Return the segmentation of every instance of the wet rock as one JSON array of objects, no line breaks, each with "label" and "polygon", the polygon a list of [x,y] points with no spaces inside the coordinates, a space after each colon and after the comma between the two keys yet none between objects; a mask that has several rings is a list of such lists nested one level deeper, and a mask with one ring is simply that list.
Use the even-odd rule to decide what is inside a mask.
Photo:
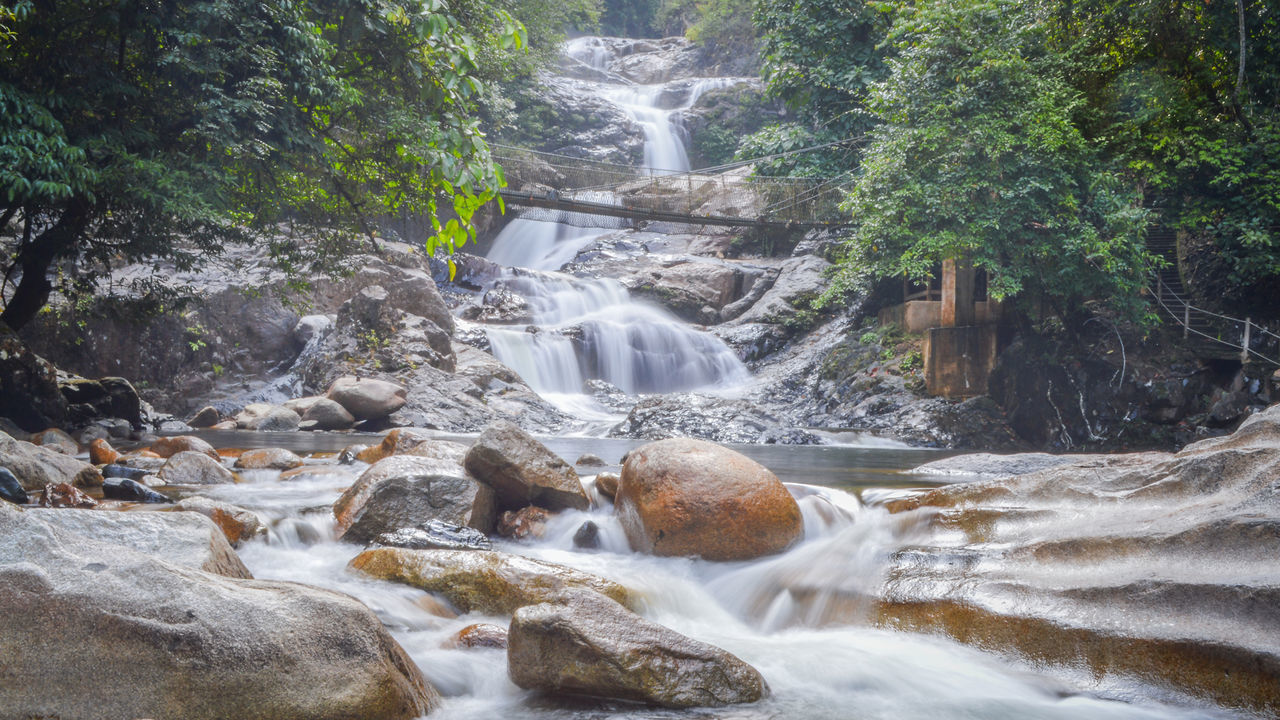
[{"label": "wet rock", "polygon": [[297,430],[301,419],[297,413],[284,407],[258,403],[246,407],[234,418],[238,429],[268,432],[293,431]]},{"label": "wet rock", "polygon": [[685,321],[698,322],[702,320],[702,308],[710,307],[712,323],[718,322],[720,310],[740,296],[745,283],[743,270],[728,263],[702,259],[692,262],[664,263],[642,263],[634,274],[623,278],[623,284],[636,296],[660,304]]},{"label": "wet rock", "polygon": [[488,537],[483,533],[473,528],[448,523],[438,520],[431,520],[416,527],[407,527],[379,535],[374,541],[377,545],[404,549],[483,550],[490,550],[492,546]]},{"label": "wet rock", "polygon": [[445,647],[474,649],[478,648],[499,649],[505,650],[508,646],[508,633],[506,629],[495,625],[483,623],[477,623],[465,627],[448,640]]},{"label": "wet rock", "polygon": [[0,498],[9,502],[19,504],[25,504],[29,502],[29,497],[22,485],[13,474],[6,468],[0,467]]},{"label": "wet rock", "polygon": [[509,630],[508,673],[514,683],[523,688],[558,694],[580,695],[630,701],[674,708],[685,708],[757,702],[770,694],[765,681],[754,668],[723,649],[693,639],[642,618],[616,602],[595,592],[567,592],[561,601],[528,606],[516,610]]},{"label": "wet rock", "polygon": [[30,432],[61,424],[67,419],[68,403],[59,389],[56,369],[52,364],[33,352],[6,324],[0,324],[0,417],[8,418],[22,430]]},{"label": "wet rock", "polygon": [[354,444],[344,448],[337,456],[337,462],[341,465],[347,465],[352,464],[358,460],[358,455],[366,450],[371,446],[360,444]]},{"label": "wet rock", "polygon": [[1044,453],[1026,453],[1003,455],[984,453],[958,455],[929,463],[912,469],[912,473],[931,474],[952,477],[958,480],[1010,477],[1086,461],[1102,460],[1105,456],[1093,455],[1056,455]]},{"label": "wet rock", "polygon": [[328,398],[338,403],[354,417],[363,420],[379,419],[388,416],[405,405],[407,390],[403,386],[382,380],[344,376],[334,381],[327,393]]},{"label": "wet rock", "polygon": [[[411,428],[400,428],[391,431],[386,434],[378,445],[369,447],[359,452],[356,457],[363,462],[372,464],[393,455],[410,453],[417,447],[424,444],[442,443],[427,431]],[[455,443],[445,442],[441,448],[463,447]],[[459,456],[459,469],[461,457]]]},{"label": "wet rock", "polygon": [[149,449],[159,457],[164,458],[169,458],[179,453],[191,451],[202,453],[212,459],[218,460],[219,456],[216,450],[207,442],[197,437],[188,435],[180,435],[160,438],[153,442]]},{"label": "wet rock", "polygon": [[218,430],[222,431],[229,430],[237,430],[239,425],[233,420],[228,420],[219,422],[209,427],[210,430]]},{"label": "wet rock", "polygon": [[158,472],[167,462],[167,458],[162,458],[148,451],[142,451],[135,453],[131,453],[123,457],[117,465],[150,472]]},{"label": "wet rock", "polygon": [[651,396],[636,404],[625,419],[611,430],[608,436],[655,440],[683,437],[697,438],[721,443],[821,445],[820,437],[803,429],[791,427],[751,400],[689,393]]},{"label": "wet rock", "polygon": [[121,458],[121,454],[114,449],[106,440],[100,438],[91,442],[89,449],[90,462],[95,465],[109,465],[115,463]]},{"label": "wet rock", "polygon": [[340,537],[349,542],[368,543],[381,534],[407,527],[415,527],[433,519],[459,525],[465,525],[486,532],[492,529],[493,516],[492,493],[470,478],[453,472],[449,463],[436,459],[413,456],[395,456],[380,461],[369,468],[333,505]]},{"label": "wet rock", "polygon": [[40,489],[49,484],[68,483],[81,487],[95,487],[102,484],[102,476],[95,467],[67,455],[29,443],[15,440],[6,434],[0,433],[0,467],[5,467],[16,477],[26,490]]},{"label": "wet rock", "polygon": [[137,391],[129,381],[121,377],[103,377],[97,380],[75,378],[60,382],[60,390],[69,403],[69,416],[73,421],[84,422],[98,418],[123,418],[134,428],[140,429],[143,423],[142,412],[143,404]]},{"label": "wet rock", "polygon": [[288,470],[304,465],[303,459],[287,449],[279,448],[264,448],[244,451],[236,460],[234,467],[238,469],[257,470],[267,469],[274,470]]},{"label": "wet rock", "polygon": [[611,501],[613,501],[616,495],[620,478],[617,474],[611,473],[599,473],[596,477],[596,487],[599,493]]},{"label": "wet rock", "polygon": [[327,398],[321,397],[304,412],[302,417],[304,422],[315,422],[315,429],[322,430],[343,430],[351,428],[355,423],[355,417],[338,403]]},{"label": "wet rock", "polygon": [[536,539],[543,537],[551,514],[545,509],[535,506],[527,506],[517,511],[505,511],[497,524],[497,533],[501,536],[517,540]]},{"label": "wet rock", "polygon": [[173,503],[172,499],[151,489],[136,480],[125,478],[112,478],[104,481],[102,488],[103,496],[108,499],[145,503]]},{"label": "wet rock", "polygon": [[578,528],[573,537],[573,543],[575,547],[586,549],[598,549],[600,546],[599,527],[594,521],[586,521]]},{"label": "wet rock", "polygon": [[149,474],[147,469],[139,467],[131,467],[119,464],[112,464],[103,467],[101,471],[104,478],[129,479],[137,481]]},{"label": "wet rock", "polygon": [[[335,322],[328,315],[307,315],[299,319],[293,330],[293,335],[297,342],[304,347],[331,331]],[[290,407],[300,414],[301,411]]]},{"label": "wet rock", "polygon": [[265,538],[268,533],[267,525],[258,514],[234,505],[199,496],[192,496],[184,499],[175,506],[176,510],[198,513],[207,517],[216,525],[233,547],[238,547],[244,542],[257,538]]},{"label": "wet rock", "polygon": [[320,479],[331,479],[336,483],[349,483],[352,476],[351,470],[333,465],[304,465],[281,473],[278,479],[282,481],[315,480]]},{"label": "wet rock", "polygon": [[597,576],[556,564],[494,551],[408,550],[390,548],[378,548],[365,551],[352,560],[349,567],[372,577],[400,582],[442,595],[462,612],[508,615],[522,606],[550,601],[570,587],[593,590],[628,605],[634,602],[629,591],[621,585]]},{"label": "wet rock", "polygon": [[89,509],[97,507],[99,503],[75,487],[67,483],[47,484],[43,489],[39,501],[39,506],[46,508],[72,508]]},{"label": "wet rock", "polygon": [[159,475],[166,483],[180,485],[226,484],[236,482],[234,474],[217,461],[199,451],[184,451],[171,456],[159,471]]},{"label": "wet rock", "polygon": [[802,538],[803,524],[797,503],[773,473],[740,453],[700,440],[674,439],[656,442],[632,450],[624,464],[615,503],[621,523],[633,550],[666,556],[696,556],[711,560],[744,560],[783,551]]},{"label": "wet rock", "polygon": [[[4,657],[7,681],[0,693],[6,713],[16,717],[217,719],[233,717],[270,717],[274,720],[410,720],[438,705],[440,698],[372,612],[349,596],[292,583],[232,579],[163,562],[119,544],[98,541],[99,532],[74,533],[47,521],[65,515],[130,523],[134,515],[190,516],[182,513],[40,513],[0,510],[0,607],[39,607],[40,613],[0,613],[0,657]],[[110,683],[66,683],[51,694],[46,683],[51,677],[110,678]],[[194,517],[217,534],[206,518]]]},{"label": "wet rock", "polygon": [[589,506],[589,501],[573,468],[530,435],[509,422],[500,421],[488,427],[467,452],[464,462],[467,471],[478,480],[494,489],[500,509],[512,510],[535,504],[549,510],[572,509],[586,510]]},{"label": "wet rock", "polygon": [[208,428],[218,424],[221,420],[221,416],[218,410],[211,406],[205,406],[196,412],[191,418],[186,421],[186,424],[194,428]]},{"label": "wet rock", "polygon": [[54,427],[31,435],[30,442],[41,447],[70,456],[76,455],[79,451],[79,446],[75,439],[65,432]]},{"label": "wet rock", "polygon": [[580,456],[575,462],[575,466],[582,467],[602,467],[606,465],[605,461],[598,456],[590,453],[587,453]]}]

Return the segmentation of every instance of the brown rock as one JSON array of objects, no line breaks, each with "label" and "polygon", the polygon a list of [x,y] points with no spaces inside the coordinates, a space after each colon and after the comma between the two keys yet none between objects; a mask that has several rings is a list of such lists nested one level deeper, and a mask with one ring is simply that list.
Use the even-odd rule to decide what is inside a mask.
[{"label": "brown rock", "polygon": [[252,539],[267,536],[268,529],[260,516],[244,508],[198,496],[192,496],[181,501],[175,506],[175,510],[201,513],[215,523],[233,547],[239,547],[241,543]]},{"label": "brown rock", "polygon": [[261,449],[248,450],[240,454],[234,465],[238,469],[257,470],[261,469],[280,470],[289,470],[304,465],[304,460],[289,450],[281,448],[265,448]]},{"label": "brown rock", "polygon": [[70,435],[59,429],[51,428],[31,435],[28,442],[62,454],[73,456],[79,452],[79,445]]},{"label": "brown rock", "polygon": [[160,438],[150,445],[150,450],[160,457],[169,458],[181,452],[193,451],[202,453],[215,460],[219,458],[217,451],[208,443],[198,437],[186,435]]},{"label": "brown rock", "polygon": [[39,503],[40,507],[49,508],[76,508],[89,509],[94,508],[99,504],[87,495],[68,483],[48,484],[42,491]]},{"label": "brown rock", "polygon": [[552,514],[546,510],[536,506],[528,506],[518,511],[508,511],[503,514],[497,526],[497,533],[502,536],[518,540],[542,538],[545,533],[546,525]]},{"label": "brown rock", "polygon": [[349,567],[372,577],[400,582],[442,595],[463,613],[478,612],[489,614],[508,615],[521,607],[553,600],[569,588],[581,588],[595,591],[627,605],[636,603],[630,591],[615,582],[561,565],[494,551],[466,550],[412,550],[393,548],[378,548],[364,551],[350,562]]},{"label": "brown rock", "polygon": [[693,556],[722,561],[744,560],[783,551],[803,537],[802,517],[794,499],[773,473],[744,455],[709,442],[690,439],[672,439],[651,443],[631,451],[623,468],[615,501],[621,523],[634,550],[665,556]]},{"label": "brown rock", "polygon": [[105,439],[100,438],[95,440],[91,443],[89,448],[90,462],[95,465],[103,465],[115,463],[122,457]]},{"label": "brown rock", "polygon": [[220,422],[221,418],[219,411],[215,408],[211,406],[205,406],[195,413],[191,418],[186,421],[187,425],[194,428],[206,428],[214,426]]},{"label": "brown rock", "polygon": [[510,422],[499,421],[487,427],[466,454],[464,465],[471,475],[494,489],[500,509],[517,510],[529,505],[536,505],[552,510],[573,509],[586,510],[590,504],[575,470],[530,435]]},{"label": "brown rock", "polygon": [[506,649],[508,645],[507,630],[497,625],[482,623],[468,625],[444,643],[446,648],[477,648]]},{"label": "brown rock", "polygon": [[465,446],[461,446],[457,443],[437,440],[425,431],[411,428],[400,428],[388,432],[383,438],[379,445],[368,447],[358,452],[355,457],[360,461],[372,464],[388,457],[399,454],[408,454],[421,445],[435,443],[445,443],[445,447],[463,447],[462,453],[458,454],[458,463],[461,468],[461,459],[465,452]]},{"label": "brown rock", "polygon": [[596,477],[595,483],[597,491],[603,496],[612,501],[616,496],[620,479],[618,475],[613,473],[599,473]]}]

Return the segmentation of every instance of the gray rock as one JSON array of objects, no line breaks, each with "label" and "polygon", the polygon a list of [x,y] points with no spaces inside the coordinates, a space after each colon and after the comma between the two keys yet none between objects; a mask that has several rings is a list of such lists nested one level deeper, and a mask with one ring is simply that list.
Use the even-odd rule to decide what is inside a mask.
[{"label": "gray rock", "polygon": [[95,487],[102,484],[102,476],[95,467],[67,455],[29,443],[15,440],[6,434],[0,433],[0,466],[8,469],[27,490],[41,489],[50,484],[68,483],[81,487]]},{"label": "gray rock", "polygon": [[0,467],[0,498],[9,502],[19,504],[27,504],[29,501],[29,497],[25,490],[15,476],[6,468]]},{"label": "gray rock", "polygon": [[325,315],[307,315],[299,319],[293,330],[293,336],[301,346],[305,346],[327,333],[332,329],[334,323],[332,319]]},{"label": "gray rock", "polygon": [[323,430],[342,430],[351,428],[355,423],[355,417],[340,404],[330,399],[321,397],[303,413],[303,422],[316,422],[316,429]]},{"label": "gray rock", "polygon": [[467,453],[463,464],[473,477],[494,489],[500,509],[513,510],[536,504],[549,510],[572,509],[586,510],[590,503],[573,468],[530,435],[509,422],[499,421],[486,429]]},{"label": "gray rock", "polygon": [[365,420],[384,418],[405,405],[406,387],[383,380],[345,376],[334,381],[327,393],[327,397],[341,405],[355,418]]},{"label": "gray rock", "polygon": [[31,435],[30,442],[48,450],[74,457],[79,451],[79,443],[67,433],[58,429],[48,429]]},{"label": "gray rock", "polygon": [[297,413],[284,407],[264,404],[251,404],[235,417],[237,427],[241,429],[267,432],[272,431],[293,431],[298,429],[301,418]]},{"label": "gray rock", "polygon": [[152,504],[173,503],[172,499],[155,491],[135,480],[127,478],[105,479],[102,489],[104,498],[111,499]]},{"label": "gray rock", "polygon": [[818,436],[805,430],[793,427],[751,400],[689,393],[652,396],[637,403],[623,421],[610,430],[609,436],[655,440],[682,437],[698,438],[720,443],[814,445],[822,442]]},{"label": "gray rock", "polygon": [[675,708],[714,706],[755,702],[769,696],[769,689],[758,671],[729,652],[691,638],[640,617],[609,598],[590,591],[568,591],[558,602],[527,606],[515,611],[509,630],[508,673],[514,683],[523,688],[558,694],[580,695],[630,701]]},{"label": "gray rock", "polygon": [[916,467],[912,472],[953,477],[958,480],[984,479],[1016,476],[1067,465],[1098,460],[1106,456],[1092,455],[1055,455],[1044,453],[1023,453],[1004,455],[985,453],[971,453],[947,458]]},{"label": "gray rock", "polygon": [[472,527],[482,532],[493,530],[494,514],[492,492],[469,477],[450,472],[452,463],[435,458],[400,455],[380,460],[369,468],[333,505],[341,539],[351,542],[368,543],[381,534],[419,526],[431,520]]},{"label": "gray rock", "polygon": [[235,482],[235,475],[220,463],[197,451],[184,451],[171,456],[157,474],[167,483],[181,485],[226,484]]},{"label": "gray rock", "polygon": [[417,527],[406,527],[379,535],[375,540],[376,545],[408,549],[479,550],[491,550],[492,545],[488,537],[483,533],[472,528],[436,520],[430,520]]},{"label": "gray rock", "polygon": [[[292,583],[232,579],[182,567],[124,547],[54,526],[66,516],[128,517],[131,513],[53,511],[40,514],[0,503],[0,607],[41,609],[35,613],[0,613],[0,656],[5,658],[6,682],[0,685],[0,707],[13,717],[105,718],[183,717],[187,720],[211,720],[232,717],[270,717],[276,720],[335,720],[358,717],[373,720],[408,720],[424,714],[439,704],[439,697],[371,610],[345,595]],[[103,682],[69,682],[50,693],[48,680],[55,677],[110,678]]]}]

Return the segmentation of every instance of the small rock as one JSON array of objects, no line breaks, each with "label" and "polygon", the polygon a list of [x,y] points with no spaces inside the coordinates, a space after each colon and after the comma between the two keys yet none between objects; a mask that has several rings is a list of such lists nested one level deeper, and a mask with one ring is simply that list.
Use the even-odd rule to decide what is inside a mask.
[{"label": "small rock", "polygon": [[153,453],[145,451],[138,453],[133,453],[125,456],[115,465],[120,466],[126,466],[132,469],[138,469],[150,472],[158,472],[167,463],[167,459],[158,457]]},{"label": "small rock", "polygon": [[89,450],[90,462],[95,465],[108,465],[117,462],[121,456],[106,440],[101,438],[91,441]]},{"label": "small rock", "polygon": [[327,393],[327,397],[341,405],[355,418],[363,420],[371,420],[383,418],[403,407],[406,401],[407,389],[397,384],[381,380],[351,376],[343,376],[334,381]]},{"label": "small rock", "polygon": [[304,422],[314,422],[317,429],[324,430],[343,430],[351,428],[355,424],[356,418],[340,404],[327,398],[319,397],[315,403],[301,415]]},{"label": "small rock", "polygon": [[175,510],[201,513],[211,519],[223,533],[232,547],[238,547],[243,542],[259,537],[265,537],[268,532],[267,526],[257,514],[240,507],[199,496],[192,496],[184,499],[175,506]]},{"label": "small rock", "polygon": [[0,497],[9,502],[17,504],[27,504],[29,501],[29,497],[25,490],[15,476],[6,468],[0,468]]},{"label": "small rock", "polygon": [[179,453],[191,451],[202,453],[214,460],[219,460],[218,452],[208,443],[198,437],[187,435],[158,438],[150,447],[150,451],[162,458],[169,458]]},{"label": "small rock", "polygon": [[216,423],[208,428],[211,430],[217,430],[221,431],[234,430],[238,429],[237,423],[233,420],[227,420]]},{"label": "small rock", "polygon": [[82,508],[87,509],[96,507],[98,503],[87,495],[68,483],[47,484],[40,495],[39,506],[47,508]]},{"label": "small rock", "polygon": [[472,528],[436,520],[430,520],[417,527],[399,529],[392,532],[379,535],[374,542],[381,546],[409,549],[482,550],[489,550],[493,547],[488,537],[483,533]]},{"label": "small rock", "polygon": [[606,465],[605,461],[598,456],[590,453],[587,453],[580,456],[575,462],[575,466],[588,467],[601,467]]},{"label": "small rock", "polygon": [[237,428],[241,429],[265,432],[287,432],[297,430],[302,418],[295,412],[284,407],[258,403],[249,405],[235,417]]},{"label": "small rock", "polygon": [[199,451],[184,451],[171,456],[159,472],[160,477],[167,483],[180,485],[225,484],[236,482],[234,474],[217,461]]},{"label": "small rock", "polygon": [[503,514],[497,526],[498,535],[518,540],[531,539],[538,539],[544,536],[547,522],[552,515],[546,510],[536,506],[528,506],[517,511],[508,511]]},{"label": "small rock", "polygon": [[79,446],[87,446],[98,440],[105,440],[109,435],[105,427],[95,424],[80,431],[74,438]]},{"label": "small rock", "polygon": [[105,498],[119,500],[146,503],[173,503],[172,499],[151,489],[139,482],[129,478],[112,478],[103,482],[103,494]]},{"label": "small rock", "polygon": [[76,455],[79,451],[79,445],[70,435],[60,429],[52,428],[32,435],[29,441],[33,444],[70,456]]},{"label": "small rock", "polygon": [[281,448],[266,448],[246,451],[239,456],[233,466],[240,469],[260,470],[264,469],[277,470],[288,470],[304,465],[304,460],[289,450]]},{"label": "small rock", "polygon": [[597,549],[600,547],[599,526],[592,521],[586,521],[578,528],[573,537],[573,544],[577,547],[587,549]]},{"label": "small rock", "polygon": [[352,464],[357,461],[359,454],[366,450],[371,446],[360,444],[356,444],[345,447],[337,456],[337,462],[342,465],[347,465]]},{"label": "small rock", "polygon": [[605,497],[611,500],[615,498],[617,492],[620,479],[618,475],[613,473],[600,473],[595,477],[596,489]]},{"label": "small rock", "polygon": [[487,427],[467,453],[463,464],[473,477],[495,489],[500,508],[514,511],[532,504],[552,510],[571,509],[586,510],[590,503],[573,468],[530,435],[510,422],[499,421]]},{"label": "small rock", "polygon": [[217,425],[221,420],[221,416],[218,410],[211,406],[205,406],[196,412],[191,418],[186,421],[186,424],[194,428],[208,428]]},{"label": "small rock", "polygon": [[446,642],[445,647],[450,648],[471,648],[505,649],[508,647],[507,630],[499,626],[485,623],[477,623],[465,627]]}]

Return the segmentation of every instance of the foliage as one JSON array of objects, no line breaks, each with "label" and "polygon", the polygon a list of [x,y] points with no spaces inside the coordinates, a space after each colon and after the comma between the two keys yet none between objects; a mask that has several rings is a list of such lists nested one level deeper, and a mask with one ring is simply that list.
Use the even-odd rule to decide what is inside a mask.
[{"label": "foliage", "polygon": [[622,37],[645,38],[655,37],[659,34],[657,22],[657,15],[663,0],[603,0],[601,10],[600,21],[601,31],[606,35]]},{"label": "foliage", "polygon": [[[26,324],[48,299],[50,268],[68,262],[63,284],[70,288],[106,264],[161,258],[186,271],[230,243],[256,241],[268,245],[285,268],[295,270],[349,248],[354,237],[374,235],[371,220],[381,214],[426,214],[439,232],[428,245],[452,248],[469,239],[471,216],[502,184],[472,113],[487,88],[479,77],[481,58],[524,43],[524,29],[499,8],[441,0],[319,0],[309,3],[208,0],[157,3],[140,0],[87,0],[54,4],[24,0],[3,6],[0,60],[0,229],[13,247],[4,281],[16,282],[0,318],[15,328]],[[306,242],[279,240],[280,227],[292,227]]]},{"label": "foliage", "polygon": [[755,2],[740,0],[701,0],[694,4],[695,16],[684,33],[690,41],[703,47],[710,57],[722,60],[755,56],[757,43],[756,30],[752,21]]}]

